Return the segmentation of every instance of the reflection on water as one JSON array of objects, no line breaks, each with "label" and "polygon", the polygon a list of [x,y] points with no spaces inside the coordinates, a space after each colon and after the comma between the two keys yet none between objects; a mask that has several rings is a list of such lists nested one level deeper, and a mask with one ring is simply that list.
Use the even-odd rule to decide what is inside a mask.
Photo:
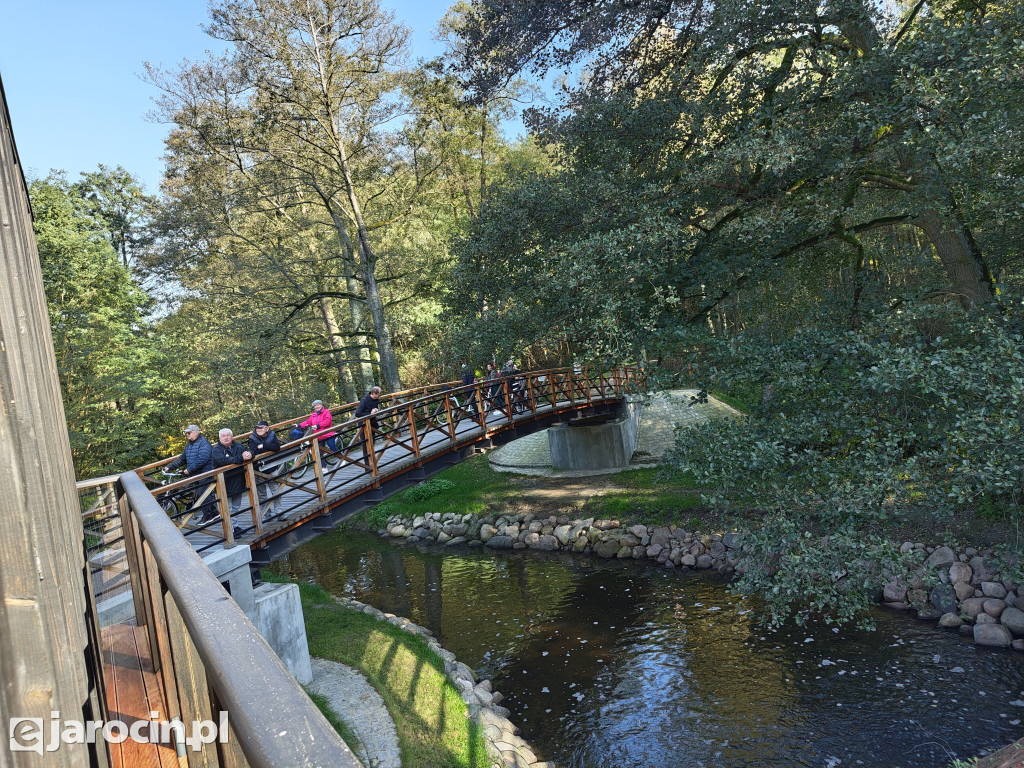
[{"label": "reflection on water", "polygon": [[527,740],[547,758],[569,768],[731,766],[748,768],[802,766],[940,766],[1019,739],[1024,708],[1024,659],[1018,654],[975,647],[955,634],[938,631],[902,616],[878,612],[876,633],[820,627],[766,632],[735,604],[723,585],[703,575],[687,575],[632,561],[603,561],[564,554],[506,553],[392,546],[372,536],[333,532],[299,548],[286,561],[291,576],[316,581],[335,594],[351,596],[430,628],[446,648],[495,684]]}]

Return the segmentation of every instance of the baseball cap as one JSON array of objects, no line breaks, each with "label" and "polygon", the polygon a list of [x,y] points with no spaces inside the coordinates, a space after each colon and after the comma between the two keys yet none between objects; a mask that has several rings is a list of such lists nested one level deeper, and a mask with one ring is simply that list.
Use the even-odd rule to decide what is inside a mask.
[{"label": "baseball cap", "polygon": [[255,426],[256,428],[265,427],[269,427],[269,426],[268,422],[264,420],[261,420],[256,422]]},{"label": "baseball cap", "polygon": [[199,432],[201,431],[200,427],[194,424],[189,424],[182,432],[186,434],[193,431]]}]

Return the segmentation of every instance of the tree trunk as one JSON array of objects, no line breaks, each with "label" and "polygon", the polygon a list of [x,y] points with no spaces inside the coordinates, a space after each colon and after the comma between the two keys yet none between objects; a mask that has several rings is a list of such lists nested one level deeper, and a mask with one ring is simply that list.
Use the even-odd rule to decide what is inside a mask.
[{"label": "tree trunk", "polygon": [[[358,347],[360,381],[359,392],[366,393],[375,383],[372,358],[367,337],[363,331],[365,306],[363,300],[353,298],[348,301],[352,327],[356,334],[355,342]],[[358,294],[360,290],[360,285],[352,269],[346,265],[345,274],[347,288],[350,294]]]},{"label": "tree trunk", "polygon": [[993,281],[980,249],[970,232],[958,219],[954,211],[944,216],[932,207],[924,211],[914,224],[922,230],[930,240],[945,269],[951,286],[965,308],[988,303],[994,298]]},{"label": "tree trunk", "polygon": [[350,367],[346,361],[346,356],[345,346],[342,342],[341,333],[334,314],[333,306],[330,299],[322,296],[319,300],[320,306],[330,342],[336,367],[339,375],[339,390],[338,394],[345,403],[354,401],[358,399],[355,384]]},{"label": "tree trunk", "polygon": [[385,317],[383,304],[374,275],[376,259],[369,237],[367,227],[361,211],[343,142],[338,141],[338,146],[343,174],[350,206],[358,231],[360,262],[366,297],[373,324],[384,384],[388,391],[394,392],[402,390],[397,361],[391,343],[390,334]]}]

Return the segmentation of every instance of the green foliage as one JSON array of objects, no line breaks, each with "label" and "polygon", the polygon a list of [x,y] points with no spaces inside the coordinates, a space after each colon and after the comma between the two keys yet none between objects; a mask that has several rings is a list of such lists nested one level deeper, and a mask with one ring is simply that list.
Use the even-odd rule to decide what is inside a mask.
[{"label": "green foliage", "polygon": [[[159,371],[163,358],[162,339],[147,319],[151,301],[119,259],[106,235],[105,222],[94,217],[91,206],[61,174],[30,184],[36,237],[76,474],[82,478],[122,471],[149,461],[160,442],[164,383]],[[102,178],[102,170],[92,177]]]},{"label": "green foliage", "polygon": [[[705,495],[705,502],[727,508],[755,505],[764,509],[764,522],[754,535],[762,567],[744,575],[743,589],[766,592],[772,615],[781,615],[789,604],[801,618],[818,609],[838,620],[848,620],[873,602],[871,569],[880,567],[899,573],[898,557],[888,549],[889,532],[910,520],[928,520],[938,530],[956,510],[997,504],[1017,515],[1024,500],[1024,342],[1024,316],[1019,303],[1007,301],[997,312],[968,314],[951,311],[948,305],[912,304],[872,314],[856,332],[828,326],[800,329],[777,343],[753,333],[709,346],[701,364],[704,376],[727,387],[756,381],[771,394],[744,421],[718,420],[697,428],[678,443],[669,461],[693,474],[701,487],[718,489]],[[807,604],[793,604],[801,594],[809,597]]]}]

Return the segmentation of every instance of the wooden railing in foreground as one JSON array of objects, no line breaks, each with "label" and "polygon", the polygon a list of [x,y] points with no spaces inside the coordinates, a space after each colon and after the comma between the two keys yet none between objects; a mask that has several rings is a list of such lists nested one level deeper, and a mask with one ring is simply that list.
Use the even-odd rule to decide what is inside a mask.
[{"label": "wooden railing in foreground", "polygon": [[[250,542],[264,536],[266,525],[283,522],[328,504],[328,500],[366,488],[436,455],[539,416],[606,402],[643,388],[643,372],[634,366],[622,366],[600,372],[573,367],[527,372],[470,385],[442,384],[381,397],[379,411],[374,417],[354,418],[356,402],[332,409],[338,450],[330,453],[314,433],[287,443],[287,429],[308,417],[302,416],[273,425],[283,443],[281,452],[254,457],[252,461],[153,486],[160,482],[159,472],[171,458],[134,470],[199,553],[217,546],[234,547],[238,535]],[[245,473],[245,490],[232,515],[225,474]],[[261,503],[257,487],[262,485],[270,495]],[[244,444],[247,434],[235,436],[236,441]]]},{"label": "wooden railing in foreground", "polygon": [[160,713],[164,720],[181,719],[188,734],[193,721],[219,721],[220,712],[227,712],[230,732],[227,742],[204,745],[202,752],[186,751],[187,765],[250,766],[254,768],[281,768],[285,766],[357,767],[357,760],[242,611],[168,517],[135,472],[127,472],[118,479],[118,501],[136,608],[136,622],[147,629],[155,670],[163,684],[167,712]]}]

